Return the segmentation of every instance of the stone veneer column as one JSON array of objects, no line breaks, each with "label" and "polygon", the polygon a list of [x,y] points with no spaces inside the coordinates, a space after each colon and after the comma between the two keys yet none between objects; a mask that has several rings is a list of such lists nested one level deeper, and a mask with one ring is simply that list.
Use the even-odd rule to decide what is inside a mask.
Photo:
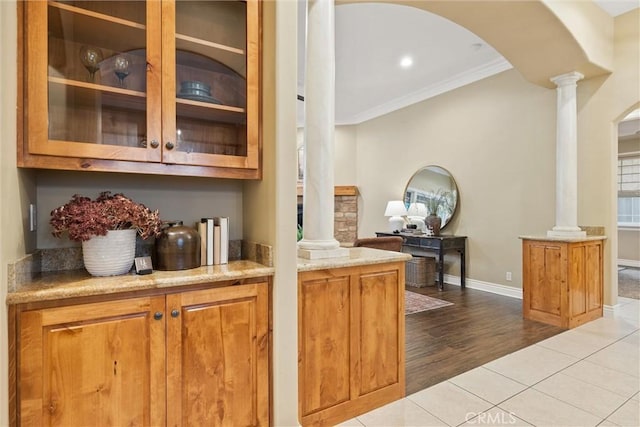
[{"label": "stone veneer column", "polygon": [[298,244],[298,257],[313,259],[330,258],[348,256],[348,249],[340,247],[339,243],[334,237],[334,131],[335,109],[335,47],[334,24],[334,0],[309,0],[307,12],[305,106],[304,144],[305,160],[303,188],[303,227],[304,237]]},{"label": "stone veneer column", "polygon": [[553,77],[551,81],[557,85],[556,164],[556,223],[552,230],[547,231],[547,237],[585,237],[586,233],[579,228],[577,224],[578,215],[577,208],[578,204],[577,195],[577,99],[576,92],[578,80],[583,79],[583,75],[577,72],[573,72]]}]

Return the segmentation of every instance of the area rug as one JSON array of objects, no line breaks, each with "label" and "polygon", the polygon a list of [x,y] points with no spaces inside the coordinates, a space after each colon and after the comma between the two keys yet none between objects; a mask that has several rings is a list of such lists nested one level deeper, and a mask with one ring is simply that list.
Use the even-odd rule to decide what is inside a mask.
[{"label": "area rug", "polygon": [[405,315],[407,315],[452,305],[453,303],[413,292],[405,290]]},{"label": "area rug", "polygon": [[640,299],[640,268],[626,267],[624,268],[619,268],[618,273],[618,296],[636,299]]}]

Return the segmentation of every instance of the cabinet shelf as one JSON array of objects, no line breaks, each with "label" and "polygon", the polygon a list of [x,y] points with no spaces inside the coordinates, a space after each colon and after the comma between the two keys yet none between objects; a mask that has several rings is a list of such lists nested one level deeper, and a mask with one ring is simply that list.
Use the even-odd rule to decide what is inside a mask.
[{"label": "cabinet shelf", "polygon": [[235,72],[244,77],[246,76],[246,61],[245,52],[241,49],[181,34],[176,34],[176,50],[198,54],[226,65]]},{"label": "cabinet shelf", "polygon": [[[145,45],[146,39],[146,26],[136,22],[58,2],[50,1],[48,11],[49,32],[52,36],[72,40],[99,47],[108,47],[113,50],[124,52]],[[118,37],[113,37],[114,24],[119,26],[118,31]],[[69,35],[69,22],[74,23]]]},{"label": "cabinet shelf", "polygon": [[[69,87],[71,91],[70,95],[80,104],[89,105],[95,102],[96,94],[101,93],[101,104],[107,106],[118,108],[125,108],[131,110],[144,111],[146,107],[146,94],[143,92],[68,79],[50,76],[48,79],[50,83],[63,86]],[[244,123],[244,108],[176,98],[178,116],[205,120],[237,124]]]}]

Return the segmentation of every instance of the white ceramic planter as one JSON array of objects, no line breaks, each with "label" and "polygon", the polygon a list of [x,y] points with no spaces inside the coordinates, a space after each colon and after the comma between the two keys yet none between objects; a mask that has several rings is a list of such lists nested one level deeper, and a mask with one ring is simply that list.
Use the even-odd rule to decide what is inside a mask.
[{"label": "white ceramic planter", "polygon": [[84,265],[87,271],[94,276],[110,276],[126,274],[132,267],[135,255],[136,229],[128,229],[126,230],[117,230],[109,231],[106,236],[96,236],[82,243]]}]

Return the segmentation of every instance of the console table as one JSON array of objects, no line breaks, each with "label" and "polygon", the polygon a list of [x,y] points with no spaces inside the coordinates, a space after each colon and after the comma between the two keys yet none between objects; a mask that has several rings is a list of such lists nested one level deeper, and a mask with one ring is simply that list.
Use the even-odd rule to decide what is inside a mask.
[{"label": "console table", "polygon": [[389,236],[399,236],[403,238],[403,251],[416,255],[420,255],[424,251],[435,252],[438,257],[438,286],[439,290],[444,290],[444,252],[451,250],[456,250],[460,255],[460,266],[461,288],[465,288],[465,268],[466,236],[440,235],[441,236],[418,235],[411,233],[406,233],[376,232],[376,237]]}]

